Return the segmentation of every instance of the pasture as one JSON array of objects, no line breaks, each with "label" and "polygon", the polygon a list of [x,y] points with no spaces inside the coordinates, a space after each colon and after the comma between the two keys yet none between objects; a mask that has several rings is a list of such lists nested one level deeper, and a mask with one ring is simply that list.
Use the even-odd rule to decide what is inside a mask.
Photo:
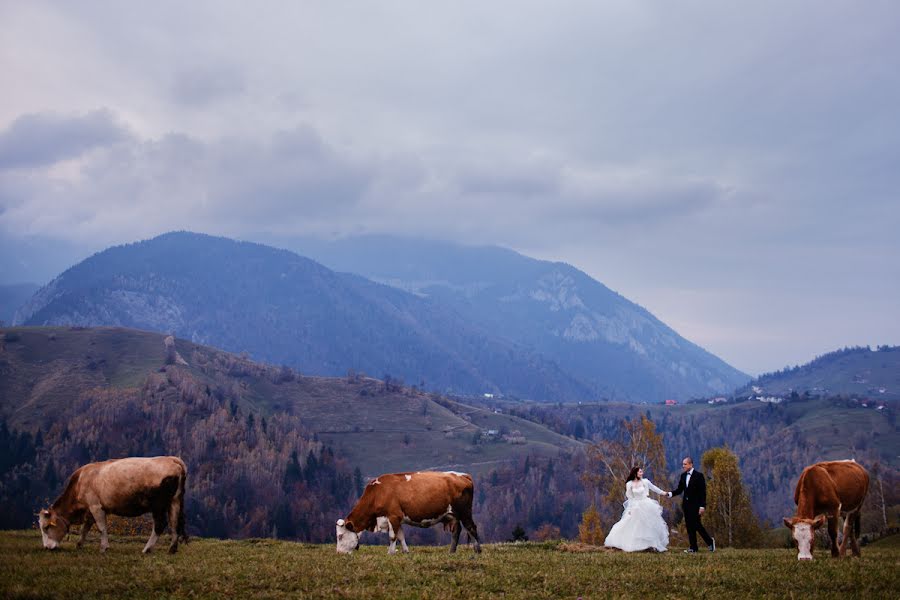
[{"label": "pasture", "polygon": [[896,536],[863,548],[862,559],[831,560],[820,551],[813,562],[798,563],[795,551],[786,549],[742,550],[725,549],[713,554],[684,555],[679,548],[664,554],[601,551],[585,552],[562,543],[486,544],[482,555],[475,557],[466,545],[455,555],[449,555],[446,547],[414,547],[409,555],[387,555],[385,546],[363,546],[352,556],[337,555],[332,545],[313,545],[270,540],[228,541],[196,538],[174,557],[159,551],[147,556],[139,554],[145,539],[113,536],[108,554],[100,555],[96,536],[91,536],[89,546],[75,551],[73,535],[58,553],[42,550],[37,531],[0,531],[0,596],[5,598],[82,597],[172,598],[193,597],[346,598],[598,598],[619,597],[731,599],[748,597],[809,598],[896,598],[900,585],[900,546]]}]

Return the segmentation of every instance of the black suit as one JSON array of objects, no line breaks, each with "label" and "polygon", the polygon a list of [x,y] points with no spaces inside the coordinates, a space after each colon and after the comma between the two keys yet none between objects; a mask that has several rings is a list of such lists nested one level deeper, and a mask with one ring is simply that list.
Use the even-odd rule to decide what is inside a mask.
[{"label": "black suit", "polygon": [[682,473],[678,487],[672,491],[672,497],[683,494],[683,501],[682,506],[691,550],[698,550],[696,537],[698,532],[707,545],[712,545],[713,541],[701,523],[700,508],[706,506],[706,487],[704,475],[694,468],[688,485],[687,480],[687,473]]}]

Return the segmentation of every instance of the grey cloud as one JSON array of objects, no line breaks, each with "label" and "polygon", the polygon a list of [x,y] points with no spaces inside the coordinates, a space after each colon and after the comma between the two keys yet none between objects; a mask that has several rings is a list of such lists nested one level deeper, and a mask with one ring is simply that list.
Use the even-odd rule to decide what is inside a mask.
[{"label": "grey cloud", "polygon": [[176,102],[184,106],[199,108],[206,107],[216,102],[242,94],[245,90],[246,86],[243,75],[235,66],[210,65],[180,70],[175,73],[171,86],[171,95]]},{"label": "grey cloud", "polygon": [[279,132],[266,139],[225,138],[208,142],[183,134],[171,134],[157,140],[132,140],[90,155],[80,166],[76,177],[50,178],[45,172],[0,174],[2,204],[11,208],[0,215],[0,229],[10,232],[24,231],[84,240],[113,231],[124,240],[187,227],[213,232],[238,233],[247,226],[276,229],[289,225],[302,227],[307,220],[339,222],[357,204],[377,176],[377,168],[328,144],[311,128],[303,127]]},{"label": "grey cloud", "polygon": [[32,167],[52,164],[65,159],[75,158],[92,149],[112,144],[128,138],[130,133],[115,121],[111,112],[107,110],[98,110],[78,116],[66,116],[53,113],[41,113],[24,115],[18,118],[4,131],[0,135],[0,168],[21,167]]}]

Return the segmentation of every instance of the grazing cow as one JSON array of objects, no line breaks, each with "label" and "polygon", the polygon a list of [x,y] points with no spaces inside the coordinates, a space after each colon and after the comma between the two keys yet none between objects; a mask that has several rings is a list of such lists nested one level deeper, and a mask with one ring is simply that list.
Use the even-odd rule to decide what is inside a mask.
[{"label": "grazing cow", "polygon": [[[784,523],[791,531],[798,548],[798,560],[812,560],[812,551],[815,531],[821,527],[827,518],[832,557],[845,556],[847,541],[851,542],[853,554],[858,557],[860,553],[857,539],[860,532],[860,510],[868,491],[869,477],[867,471],[853,460],[819,462],[805,468],[801,474],[795,490],[794,500],[797,505],[797,514],[792,518],[785,518]],[[839,550],[836,542],[838,519],[842,514],[845,518],[842,542]]]},{"label": "grazing cow", "polygon": [[168,551],[173,554],[177,551],[179,539],[186,543],[183,503],[187,469],[183,461],[174,455],[150,458],[124,458],[83,465],[71,475],[62,494],[50,507],[39,514],[39,524],[45,549],[56,549],[73,524],[82,523],[81,536],[75,547],[82,546],[92,525],[96,522],[101,535],[101,553],[109,547],[105,514],[133,517],[152,512],[154,523],[153,533],[142,551],[150,552],[165,529],[167,520],[173,537]]},{"label": "grazing cow", "polygon": [[364,531],[387,531],[390,535],[389,553],[395,553],[398,539],[404,552],[409,552],[402,530],[403,524],[426,528],[439,523],[449,526],[452,536],[450,551],[455,553],[463,526],[474,540],[474,549],[477,554],[481,552],[476,526],[472,518],[472,507],[474,492],[474,484],[470,475],[456,472],[415,472],[382,475],[369,483],[361,497],[346,518],[337,520],[337,552],[350,553],[358,547],[360,534]]}]

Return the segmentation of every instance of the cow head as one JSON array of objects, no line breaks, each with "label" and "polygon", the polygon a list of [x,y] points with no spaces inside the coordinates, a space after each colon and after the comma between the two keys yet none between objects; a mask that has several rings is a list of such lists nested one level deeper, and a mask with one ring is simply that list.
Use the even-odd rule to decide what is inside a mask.
[{"label": "cow head", "polygon": [[356,531],[353,522],[348,520],[339,519],[336,523],[337,553],[350,554],[359,547],[359,532]]},{"label": "cow head", "polygon": [[813,519],[802,518],[798,517],[790,518],[784,518],[784,524],[791,530],[792,536],[798,548],[798,560],[813,560],[812,552],[815,540],[815,531],[825,523],[826,519],[825,515],[820,515]]},{"label": "cow head", "polygon": [[38,521],[42,536],[42,541],[44,548],[51,550],[57,549],[62,540],[68,532],[68,521],[64,519],[52,508],[42,510],[38,516]]}]

